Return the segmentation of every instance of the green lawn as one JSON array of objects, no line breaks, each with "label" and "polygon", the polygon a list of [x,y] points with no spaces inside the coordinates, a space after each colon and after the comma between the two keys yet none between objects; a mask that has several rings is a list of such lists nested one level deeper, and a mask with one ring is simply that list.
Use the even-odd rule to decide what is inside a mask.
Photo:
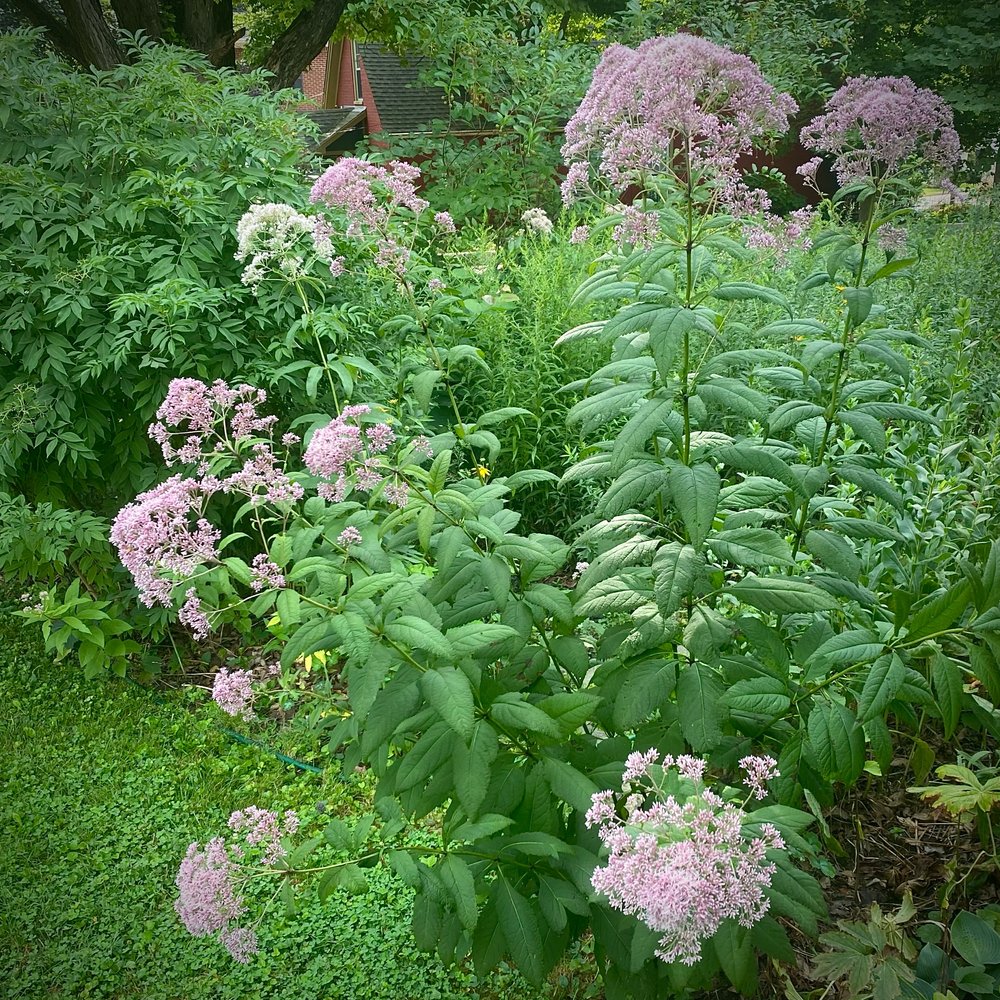
[{"label": "green lawn", "polygon": [[297,772],[255,748],[231,743],[205,719],[176,704],[156,704],[145,691],[117,680],[84,682],[75,664],[52,664],[16,618],[0,618],[0,998],[141,998],[145,1000],[253,1000],[334,1000],[340,998],[432,1000],[451,997],[526,997],[512,976],[479,985],[471,974],[443,968],[436,958],[417,951],[409,934],[409,891],[385,869],[372,869],[370,893],[357,898],[336,893],[321,905],[314,891],[303,893],[301,913],[289,919],[275,906],[259,926],[261,954],[246,968],[235,964],[214,940],[194,939],[184,931],[173,910],[175,872],[188,844],[222,831],[230,811],[250,804],[313,813],[318,800],[341,812],[364,793],[328,778]]}]

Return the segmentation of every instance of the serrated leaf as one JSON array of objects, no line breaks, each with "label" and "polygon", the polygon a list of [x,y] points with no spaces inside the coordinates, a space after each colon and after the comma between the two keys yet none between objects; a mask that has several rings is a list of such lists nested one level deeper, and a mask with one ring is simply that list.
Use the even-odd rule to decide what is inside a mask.
[{"label": "serrated leaf", "polygon": [[945,738],[950,739],[954,734],[961,714],[963,698],[963,682],[960,668],[956,662],[939,651],[933,656],[931,664],[931,679],[937,704],[940,709]]},{"label": "serrated leaf", "polygon": [[421,736],[400,761],[395,781],[395,792],[398,794],[424,781],[447,761],[452,757],[454,749],[460,741],[456,741],[454,732],[444,723],[435,723]]},{"label": "serrated leaf", "polygon": [[856,718],[846,707],[834,702],[818,702],[813,707],[806,722],[809,742],[823,776],[833,781],[851,782],[860,774],[864,763],[864,741],[863,732]]},{"label": "serrated leaf", "polygon": [[890,702],[896,697],[905,679],[905,669],[902,661],[897,654],[893,653],[878,658],[870,667],[858,700],[857,711],[862,724],[883,715]]},{"label": "serrated leaf", "polygon": [[555,721],[564,735],[570,735],[578,730],[583,723],[591,718],[596,708],[602,701],[601,695],[583,691],[566,691],[550,696],[539,702],[537,706]]},{"label": "serrated leaf", "polygon": [[497,879],[496,902],[498,922],[514,964],[529,982],[537,986],[541,984],[542,976],[541,954],[539,950],[540,930],[534,906],[513,886],[501,872]]},{"label": "serrated leaf", "polygon": [[618,474],[635,454],[645,452],[653,435],[659,431],[673,407],[672,399],[657,396],[645,401],[628,421],[615,438],[612,453],[611,470],[613,474]]},{"label": "serrated leaf", "polygon": [[435,655],[454,660],[454,651],[447,639],[437,628],[428,622],[414,615],[403,615],[386,624],[384,630],[386,635],[393,640],[414,649],[420,649]]},{"label": "serrated leaf", "polygon": [[719,475],[711,465],[701,464],[692,467],[676,464],[670,468],[668,482],[673,502],[685,525],[691,544],[697,548],[701,546],[710,530],[717,511],[721,485]]},{"label": "serrated leaf", "polygon": [[560,736],[559,725],[543,711],[525,700],[519,694],[506,694],[494,701],[489,710],[490,715],[499,725],[510,728],[516,732],[526,730],[555,738]]},{"label": "serrated leaf", "polygon": [[836,599],[814,585],[802,580],[783,577],[763,577],[751,576],[727,586],[725,590],[736,595],[742,601],[762,611],[786,614],[833,610],[839,606]]},{"label": "serrated leaf", "polygon": [[584,813],[590,808],[592,797],[599,789],[595,783],[571,765],[551,757],[544,757],[543,762],[544,771],[550,788],[558,797],[578,811]]},{"label": "serrated leaf", "polygon": [[484,719],[475,723],[472,735],[467,744],[459,740],[454,746],[453,777],[459,801],[469,818],[475,818],[486,795],[490,781],[490,766],[497,757],[499,746],[496,730]]},{"label": "serrated leaf", "polygon": [[456,841],[473,842],[477,840],[491,836],[505,829],[513,823],[513,818],[492,813],[483,815],[477,820],[470,820],[463,823],[451,833],[450,839]]},{"label": "serrated leaf", "polygon": [[915,611],[911,611],[901,622],[897,620],[897,626],[905,626],[908,641],[914,641],[931,636],[954,625],[961,617],[970,604],[971,585],[966,579],[931,600]]},{"label": "serrated leaf", "polygon": [[804,666],[811,667],[826,667],[836,665],[867,663],[879,656],[884,649],[884,645],[871,631],[864,629],[852,629],[836,634],[825,641],[812,652]]},{"label": "serrated leaf", "polygon": [[617,730],[631,729],[650,717],[669,697],[676,684],[676,672],[673,663],[642,663],[626,668],[625,678],[614,699],[613,722]]},{"label": "serrated leaf", "polygon": [[442,719],[447,724],[466,741],[471,737],[474,721],[474,705],[473,694],[468,677],[461,671],[453,667],[446,667],[426,672],[420,680],[428,701]]},{"label": "serrated leaf", "polygon": [[690,594],[702,559],[691,545],[682,545],[676,541],[660,546],[657,550],[652,564],[653,578],[653,590],[660,613],[665,618],[671,615],[680,608],[683,602]]},{"label": "serrated leaf", "polygon": [[780,718],[788,711],[791,702],[786,684],[781,679],[768,676],[760,676],[737,681],[725,691],[724,700],[731,712],[747,715],[763,716],[772,720]]},{"label": "serrated leaf", "polygon": [[686,739],[696,751],[706,751],[715,747],[722,738],[721,724],[723,716],[721,705],[723,693],[722,685],[712,668],[705,664],[696,661],[687,664],[680,673],[676,687],[676,696],[681,729]]},{"label": "serrated leaf", "polygon": [[738,565],[758,567],[779,566],[793,566],[794,562],[790,546],[784,539],[774,532],[764,528],[745,527],[720,532],[709,537],[706,542],[709,548],[720,558]]},{"label": "serrated leaf", "polygon": [[448,853],[435,867],[435,871],[449,895],[454,909],[463,927],[468,931],[472,931],[476,926],[478,915],[474,879],[467,862],[455,853]]}]

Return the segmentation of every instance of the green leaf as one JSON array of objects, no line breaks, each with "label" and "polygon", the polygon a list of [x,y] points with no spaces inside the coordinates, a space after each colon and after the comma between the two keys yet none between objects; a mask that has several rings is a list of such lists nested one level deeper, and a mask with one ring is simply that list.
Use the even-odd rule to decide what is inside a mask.
[{"label": "green leaf", "polygon": [[827,568],[848,580],[857,580],[861,574],[861,564],[853,545],[844,538],[831,531],[814,529],[806,532],[805,545],[809,552]]},{"label": "green leaf", "polygon": [[471,737],[474,721],[474,707],[473,694],[468,677],[461,671],[453,667],[446,667],[426,672],[420,680],[427,700],[445,722],[466,741]]},{"label": "green leaf", "polygon": [[721,486],[719,475],[711,465],[703,464],[691,467],[674,463],[670,470],[668,481],[674,504],[684,523],[691,543],[697,548],[701,546],[710,530],[717,511]]},{"label": "green leaf", "polygon": [[540,930],[534,906],[510,884],[504,874],[500,873],[497,879],[497,890],[496,903],[499,925],[514,963],[525,978],[535,986],[540,986],[542,979],[541,955],[539,950]]},{"label": "green leaf", "polygon": [[822,415],[824,411],[822,407],[808,401],[793,400],[780,405],[772,411],[767,420],[768,427],[772,433],[779,433],[790,428],[807,419]]},{"label": "green leaf", "polygon": [[676,687],[676,697],[681,729],[686,739],[697,752],[707,751],[714,748],[722,738],[721,724],[723,716],[721,705],[723,690],[721,683],[711,667],[697,660],[686,665],[680,673]]},{"label": "green leaf", "polygon": [[634,665],[625,669],[625,678],[614,699],[613,718],[614,727],[619,730],[631,729],[651,716],[669,697],[675,686],[676,674],[673,663],[652,662]]},{"label": "green leaf", "polygon": [[874,302],[874,295],[870,288],[863,287],[859,288],[846,288],[842,294],[847,302],[849,319],[854,327],[861,325],[869,316]]},{"label": "green leaf", "polygon": [[522,407],[514,406],[504,407],[481,414],[476,420],[476,425],[479,427],[493,426],[507,421],[515,417],[522,416],[532,416],[531,411]]},{"label": "green leaf", "polygon": [[757,960],[748,931],[740,926],[734,919],[726,919],[720,926],[712,938],[713,949],[728,980],[744,996],[751,996],[756,989],[758,973]]},{"label": "green leaf", "polygon": [[450,896],[456,914],[466,930],[471,931],[475,928],[478,917],[474,879],[467,862],[455,853],[448,853],[435,867],[435,871]]},{"label": "green leaf", "polygon": [[904,507],[904,501],[902,495],[888,482],[881,476],[870,470],[852,463],[842,463],[836,467],[835,474],[841,480],[855,485],[872,495],[886,501],[898,510],[902,511]]},{"label": "green leaf", "polygon": [[905,669],[902,661],[897,654],[893,653],[878,658],[871,666],[867,675],[860,695],[858,699],[857,710],[860,720],[864,723],[883,715],[890,702],[896,697],[905,679]]},{"label": "green leaf", "polygon": [[791,318],[792,311],[786,297],[780,293],[768,287],[748,282],[730,282],[719,285],[708,293],[713,297],[723,301],[730,301],[757,300],[776,305],[788,313]]},{"label": "green leaf", "polygon": [[592,797],[599,789],[595,783],[569,764],[551,757],[543,757],[544,771],[550,787],[556,795],[575,809],[583,813],[590,809]]},{"label": "green leaf", "polygon": [[855,779],[861,772],[864,762],[864,738],[862,729],[854,715],[846,707],[834,702],[818,702],[813,706],[807,721],[808,738],[823,776],[833,781],[839,780],[849,782]]},{"label": "green leaf", "polygon": [[515,693],[503,694],[494,701],[489,710],[489,714],[498,724],[512,729],[516,732],[526,730],[554,738],[560,738],[560,729],[556,722],[542,710],[526,701],[523,695]]},{"label": "green leaf", "polygon": [[653,587],[657,605],[661,615],[666,619],[680,608],[683,602],[691,593],[701,561],[699,555],[691,545],[683,545],[678,542],[672,542],[661,546],[656,552],[652,566],[654,576]]},{"label": "green leaf", "polygon": [[447,639],[438,629],[428,622],[414,615],[404,615],[386,624],[384,630],[386,635],[394,641],[415,649],[420,649],[437,656],[454,659],[454,651]]},{"label": "green leaf", "polygon": [[456,745],[455,734],[443,723],[434,723],[418,740],[400,761],[395,781],[395,792],[398,794],[424,781],[453,756]]},{"label": "green leaf", "polygon": [[[456,657],[471,656],[481,659],[491,659],[495,657],[497,649],[517,637],[517,632],[509,626],[498,623],[474,622],[447,630],[446,637],[452,648]],[[509,588],[509,572],[506,578],[506,583]]]},{"label": "green leaf", "polygon": [[453,778],[459,801],[469,818],[475,818],[484,799],[490,783],[490,766],[497,757],[499,746],[496,730],[484,719],[475,723],[468,745],[461,741],[456,742],[453,751]]},{"label": "green leaf", "polygon": [[669,472],[660,462],[643,461],[627,469],[611,483],[598,505],[598,511],[603,517],[610,518],[616,517],[631,509],[641,509],[645,503],[668,484]]},{"label": "green leaf", "polygon": [[839,605],[835,598],[806,581],[784,577],[763,577],[751,576],[725,587],[726,592],[733,593],[742,601],[764,612],[775,612],[783,614],[804,613],[836,609]]},{"label": "green leaf", "polygon": [[956,661],[938,651],[933,657],[931,663],[931,680],[944,727],[945,738],[950,739],[956,730],[961,713],[964,691],[961,671]]},{"label": "green leaf", "polygon": [[761,716],[773,720],[783,717],[791,703],[786,683],[778,678],[767,676],[759,676],[738,681],[727,689],[724,695],[724,701],[732,713],[755,716]]},{"label": "green leaf", "polygon": [[774,532],[764,528],[752,528],[749,527],[723,531],[708,538],[707,545],[720,558],[741,566],[766,567],[774,565],[793,566],[794,562],[790,546],[784,539]]},{"label": "green leaf", "polygon": [[883,265],[867,278],[866,284],[870,285],[902,270],[910,268],[917,263],[918,258],[914,257],[909,257],[905,258],[896,258]]},{"label": "green leaf", "polygon": [[721,376],[713,376],[697,383],[695,392],[710,410],[723,413],[737,414],[752,420],[763,420],[770,407],[769,398],[740,380]]},{"label": "green leaf", "polygon": [[491,813],[484,815],[477,820],[470,820],[462,824],[451,832],[449,839],[454,841],[471,842],[491,836],[510,826],[514,822],[511,817]]},{"label": "green leaf", "polygon": [[567,736],[576,732],[583,723],[592,717],[595,710],[602,700],[601,695],[583,691],[565,691],[548,697],[539,702],[537,706],[557,723],[563,735]]},{"label": "green leaf", "polygon": [[693,310],[681,307],[660,310],[649,327],[649,347],[661,379],[665,382],[669,381],[673,373],[674,360],[685,335],[689,334],[697,325],[696,315]]},{"label": "green leaf", "polygon": [[964,960],[975,966],[986,966],[1000,964],[1000,934],[984,920],[972,913],[962,909],[955,917],[950,928],[951,942],[953,947]]},{"label": "green leaf", "polygon": [[896,622],[897,628],[905,627],[908,642],[925,638],[936,634],[954,625],[961,617],[970,604],[971,585],[967,580],[963,580],[915,611],[910,611]]},{"label": "green leaf", "polygon": [[611,471],[614,475],[622,471],[628,461],[638,452],[645,452],[653,435],[659,431],[668,415],[673,410],[673,402],[669,397],[655,396],[646,400],[629,420],[615,438],[612,451]]},{"label": "green leaf", "polygon": [[824,642],[812,652],[805,664],[807,668],[825,668],[836,665],[861,664],[872,661],[882,653],[884,645],[873,633],[865,629],[853,629],[836,634]]}]

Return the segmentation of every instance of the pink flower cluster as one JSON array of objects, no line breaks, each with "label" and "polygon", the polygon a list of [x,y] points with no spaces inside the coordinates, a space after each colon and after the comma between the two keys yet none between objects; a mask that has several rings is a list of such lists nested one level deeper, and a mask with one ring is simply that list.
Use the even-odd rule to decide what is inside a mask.
[{"label": "pink flower cluster", "polygon": [[816,213],[811,207],[807,206],[796,210],[785,217],[779,217],[766,212],[759,221],[748,222],[743,228],[743,234],[746,245],[750,248],[771,251],[777,263],[783,265],[787,260],[789,252],[794,249],[807,250],[811,247],[812,241],[808,233],[816,218]]},{"label": "pink flower cluster", "polygon": [[[348,216],[347,236],[352,237],[383,230],[395,207],[403,207],[418,214],[428,207],[428,202],[416,194],[420,178],[420,168],[396,160],[383,167],[354,157],[343,157],[325,171],[314,184],[310,193],[310,201],[341,209]],[[438,224],[446,231],[448,220],[439,219]]]},{"label": "pink flower cluster", "polygon": [[[606,865],[596,869],[591,880],[596,891],[605,895],[613,908],[636,917],[661,936],[656,955],[665,962],[695,963],[700,959],[702,943],[716,932],[723,920],[734,919],[747,928],[761,919],[770,907],[765,892],[776,869],[767,858],[767,851],[785,846],[777,829],[768,823],[761,826],[761,836],[747,839],[742,832],[747,813],[703,786],[705,761],[686,755],[661,757],[656,749],[628,756],[623,779],[625,817],[620,816],[612,790],[595,793],[585,820],[588,827],[598,826],[601,841],[609,855]],[[686,793],[668,794],[663,789],[671,777],[676,788],[686,787]]]},{"label": "pink flower cluster", "polygon": [[[231,387],[221,380],[209,385],[194,379],[174,379],[157,414],[158,421],[149,428],[150,436],[160,444],[168,466],[178,461],[197,466],[197,476],[191,479],[177,475],[139,496],[117,514],[109,536],[140,591],[141,600],[150,607],[158,603],[170,608],[173,585],[192,575],[199,566],[218,560],[221,534],[203,515],[208,501],[216,492],[246,495],[254,507],[264,502],[287,504],[302,498],[305,490],[284,472],[269,440],[256,441],[242,467],[223,479],[209,473],[212,460],[239,454],[239,445],[259,434],[270,436],[277,417],[260,415],[258,408],[268,399],[264,391],[245,384]],[[210,626],[194,588],[188,589],[178,617],[199,639],[207,636]],[[263,555],[254,560],[254,590],[283,585],[281,574]]]},{"label": "pink flower cluster", "polygon": [[230,815],[229,828],[244,835],[242,843],[229,843],[222,837],[211,838],[203,847],[197,842],[191,843],[179,867],[176,882],[179,893],[175,909],[188,932],[197,937],[218,934],[219,940],[237,962],[246,963],[259,951],[256,933],[252,928],[239,926],[238,922],[248,909],[240,887],[247,849],[258,851],[261,863],[269,866],[286,853],[281,841],[282,836],[291,836],[298,829],[298,819],[294,812],[285,812],[283,825],[276,813],[253,806]]},{"label": "pink flower cluster", "polygon": [[815,118],[801,132],[801,142],[821,151],[835,154],[834,170],[841,185],[857,180],[898,173],[905,166],[922,161],[940,176],[948,175],[960,161],[960,144],[949,105],[931,90],[918,87],[907,77],[878,77],[860,76],[849,80],[827,100],[825,113]]},{"label": "pink flower cluster", "polygon": [[255,696],[252,687],[252,673],[248,670],[233,670],[223,667],[216,674],[213,684],[212,697],[221,710],[232,716],[240,716],[248,720],[253,718],[252,705]]},{"label": "pink flower cluster", "polygon": [[653,245],[659,235],[660,229],[660,219],[656,212],[645,212],[634,206],[627,206],[619,214],[621,219],[612,232],[612,239],[618,246],[648,249]]},{"label": "pink flower cluster", "polygon": [[400,508],[405,507],[409,499],[408,488],[394,477],[386,479],[384,467],[378,456],[386,452],[396,440],[396,434],[388,423],[380,422],[364,427],[356,420],[371,413],[371,408],[366,404],[344,406],[341,414],[325,426],[315,431],[304,454],[304,463],[309,471],[328,480],[317,487],[317,494],[332,502],[341,502],[352,487],[360,492],[371,492],[382,486],[384,496],[388,502]]},{"label": "pink flower cluster", "polygon": [[[168,468],[176,462],[191,464],[203,462],[206,443],[216,436],[236,442],[260,433],[268,433],[277,420],[276,415],[261,416],[257,409],[268,400],[265,391],[246,384],[231,387],[221,379],[209,385],[197,379],[179,378],[170,382],[166,397],[156,412],[157,422],[149,426],[149,436],[160,445]],[[174,438],[182,439],[181,445],[175,444]]]},{"label": "pink flower cluster", "polygon": [[597,159],[597,174],[617,195],[652,176],[667,176],[686,184],[689,170],[710,175],[712,186],[722,182],[739,187],[738,159],[751,150],[754,141],[787,131],[789,115],[798,108],[792,98],[773,89],[749,58],[691,34],[647,39],[634,50],[618,44],[607,47],[595,71],[590,88],[567,127],[563,156],[570,169],[563,185],[563,199],[568,205],[590,191],[590,160]]},{"label": "pink flower cluster", "polygon": [[246,843],[261,850],[261,859],[264,864],[270,865],[287,853],[281,843],[281,838],[291,836],[298,830],[299,822],[296,812],[289,810],[285,812],[283,826],[277,813],[254,806],[250,806],[245,809],[231,814],[228,825],[231,830],[244,832]]},{"label": "pink flower cluster", "polygon": [[109,538],[117,550],[121,561],[131,574],[139,590],[141,602],[149,608],[158,603],[166,607],[171,607],[171,594],[175,580],[163,573],[179,578],[189,577],[201,563],[218,558],[216,547],[222,534],[202,516],[204,504],[209,495],[200,482],[177,475],[141,494],[118,513],[112,525]]}]

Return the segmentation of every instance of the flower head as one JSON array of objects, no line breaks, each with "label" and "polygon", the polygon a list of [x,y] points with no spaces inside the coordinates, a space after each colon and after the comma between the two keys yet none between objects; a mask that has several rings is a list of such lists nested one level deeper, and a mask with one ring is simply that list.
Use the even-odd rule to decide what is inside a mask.
[{"label": "flower head", "polygon": [[173,586],[177,579],[190,576],[199,565],[217,558],[216,546],[222,533],[201,516],[202,505],[209,493],[201,482],[176,475],[161,484],[143,493],[119,511],[111,528],[110,539],[117,549],[121,561],[131,574],[140,592],[140,599],[148,608],[157,603],[170,607]]},{"label": "flower head", "polygon": [[253,718],[252,707],[254,696],[252,685],[252,673],[247,670],[237,670],[231,671],[223,666],[217,673],[213,682],[212,697],[222,710],[232,716],[241,716],[246,719]]},{"label": "flower head", "polygon": [[570,204],[589,189],[590,161],[596,161],[597,176],[617,195],[652,175],[681,178],[689,166],[717,181],[738,182],[737,160],[758,140],[788,130],[788,115],[797,109],[790,96],[776,92],[749,58],[699,37],[683,33],[646,40],[634,50],[616,43],[605,50],[583,102],[567,125],[563,156],[569,168],[563,187],[563,200]]},{"label": "flower head", "polygon": [[238,247],[235,256],[238,261],[248,261],[242,276],[243,283],[254,290],[270,274],[279,274],[287,279],[296,279],[306,272],[308,263],[316,258],[329,262],[333,259],[333,250],[329,237],[316,221],[285,204],[270,203],[251,206],[237,224]]},{"label": "flower head", "polygon": [[949,105],[931,90],[917,87],[909,77],[878,77],[861,76],[850,79],[829,98],[825,112],[802,129],[801,140],[816,149],[836,155],[834,170],[841,185],[857,180],[898,173],[907,166],[921,161],[940,176],[949,174],[960,160],[960,144]]},{"label": "flower head", "polygon": [[[667,754],[660,765],[692,783],[694,792],[683,800],[664,793],[654,781],[651,792],[629,792],[625,804],[626,818],[619,817],[611,790],[596,793],[586,817],[587,827],[596,827],[609,859],[594,871],[591,881],[596,891],[605,895],[613,908],[636,917],[661,936],[656,955],[664,961],[694,964],[700,958],[702,942],[713,935],[725,919],[734,919],[747,928],[762,918],[770,906],[765,892],[777,867],[766,859],[766,850],[783,847],[778,830],[768,826],[758,838],[743,836],[744,812],[702,786],[705,762],[685,754],[675,759]],[[623,791],[643,781],[659,758],[656,749],[629,755],[623,777]]]}]

